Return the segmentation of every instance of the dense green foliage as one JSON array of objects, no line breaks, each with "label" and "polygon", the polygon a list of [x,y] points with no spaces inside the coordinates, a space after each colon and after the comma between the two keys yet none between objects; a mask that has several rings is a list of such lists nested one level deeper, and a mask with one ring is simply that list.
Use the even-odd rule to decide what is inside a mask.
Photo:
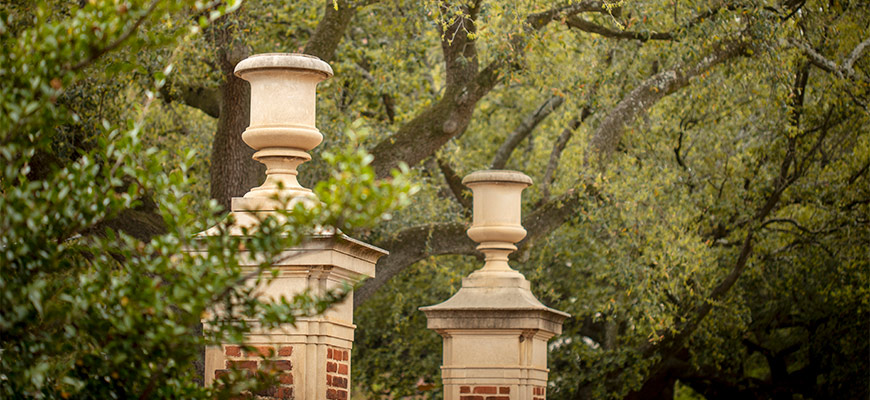
[{"label": "dense green foliage", "polygon": [[[351,230],[373,224],[404,202],[410,187],[398,173],[390,183],[375,180],[368,153],[355,147],[333,148],[326,158],[334,171],[314,188],[324,203],[309,209],[300,206],[284,214],[290,224],[269,216],[244,237],[227,234],[232,219],[217,220],[217,204],[196,197],[197,177],[188,167],[198,155],[190,148],[173,154],[145,144],[161,134],[159,120],[154,120],[155,95],[172,72],[178,53],[208,24],[238,4],[186,2],[99,2],[79,5],[62,2],[50,4],[8,4],[0,6],[0,164],[0,333],[0,398],[228,398],[242,391],[266,388],[275,378],[267,371],[260,375],[231,374],[218,387],[204,388],[195,366],[205,345],[241,342],[253,319],[267,327],[324,311],[330,304],[345,297],[348,287],[318,297],[303,293],[266,304],[256,299],[256,285],[244,285],[245,280],[267,281],[273,277],[269,264],[286,248],[300,243],[313,225]],[[125,217],[147,215],[154,228],[131,231],[151,234],[140,238],[127,233]],[[241,251],[252,252],[262,260],[258,268],[240,266]],[[148,71],[139,61],[148,58],[163,67]],[[219,230],[213,236],[196,236],[213,225]]]}]

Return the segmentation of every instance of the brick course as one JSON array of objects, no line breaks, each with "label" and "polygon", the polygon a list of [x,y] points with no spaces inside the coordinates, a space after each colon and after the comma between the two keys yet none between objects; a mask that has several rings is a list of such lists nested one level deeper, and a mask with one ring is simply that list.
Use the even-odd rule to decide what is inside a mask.
[{"label": "brick course", "polygon": [[474,386],[470,385],[466,386],[464,385],[459,387],[460,395],[460,400],[510,400],[510,386],[479,385]]},{"label": "brick course", "polygon": [[536,386],[532,387],[532,396],[533,394],[532,400],[546,400],[546,388],[542,386]]},{"label": "brick course", "polygon": [[[256,371],[268,371],[277,374],[278,385],[256,393],[256,398],[266,400],[285,400],[294,399],[294,380],[292,372],[292,363],[289,358],[293,351],[293,346],[272,346],[268,345],[244,346],[231,345],[224,347],[224,353],[227,358],[226,365],[227,369],[215,370],[215,380],[228,375],[231,369],[247,370],[250,374]],[[253,393],[244,393],[238,398],[255,398]]]},{"label": "brick course", "polygon": [[327,387],[327,391],[326,396],[327,400],[347,400],[350,396],[349,392],[350,382],[349,370],[350,366],[349,359],[349,350],[339,348],[327,347],[327,360],[326,367],[327,375],[326,379]]}]

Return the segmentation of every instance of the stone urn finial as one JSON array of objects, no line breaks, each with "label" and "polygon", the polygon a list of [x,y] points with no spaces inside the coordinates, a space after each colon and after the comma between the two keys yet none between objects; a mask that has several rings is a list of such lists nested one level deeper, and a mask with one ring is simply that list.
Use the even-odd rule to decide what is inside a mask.
[{"label": "stone urn finial", "polygon": [[473,195],[473,222],[467,233],[470,238],[479,244],[476,248],[485,254],[486,263],[481,271],[512,271],[507,262],[509,253],[518,250],[515,244],[526,236],[526,232],[521,223],[521,192],[533,183],[531,178],[521,172],[505,170],[485,170],[472,173],[463,179],[462,183],[471,188]]},{"label": "stone urn finial", "polygon": [[[476,248],[485,254],[485,265],[462,280],[461,288],[449,299],[439,304],[420,308],[428,318],[427,327],[442,335],[444,356],[441,370],[445,400],[459,400],[469,398],[496,398],[510,400],[545,399],[548,375],[547,362],[547,341],[561,332],[562,322],[570,315],[545,306],[532,293],[529,280],[508,265],[508,255],[517,249],[516,244],[527,235],[521,224],[521,192],[533,183],[529,177],[517,171],[488,170],[475,172],[465,177],[462,182],[473,190],[473,224],[467,231],[469,237],[480,245]],[[499,394],[491,397],[482,394]]]},{"label": "stone urn finial", "polygon": [[234,73],[251,84],[250,124],[241,137],[245,143],[257,151],[252,157],[267,166],[266,179],[261,186],[252,189],[243,197],[247,199],[266,198],[278,198],[283,201],[313,201],[317,199],[310,189],[302,187],[297,180],[297,167],[312,158],[307,152],[321,143],[323,137],[315,125],[316,86],[320,82],[332,76],[333,72],[330,66],[316,57],[300,54],[271,53],[251,56],[237,64]]}]

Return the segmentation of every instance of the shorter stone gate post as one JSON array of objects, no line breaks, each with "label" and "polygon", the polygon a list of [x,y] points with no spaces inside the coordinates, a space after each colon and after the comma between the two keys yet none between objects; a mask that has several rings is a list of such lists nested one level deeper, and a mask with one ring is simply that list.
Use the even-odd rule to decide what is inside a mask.
[{"label": "shorter stone gate post", "polygon": [[442,375],[445,400],[545,400],[548,375],[547,362],[547,341],[561,332],[562,322],[570,315],[545,306],[531,293],[529,280],[508,265],[508,255],[518,249],[514,244],[525,238],[526,232],[521,224],[521,191],[533,183],[531,178],[517,171],[489,170],[475,172],[465,177],[463,183],[473,190],[473,226],[467,231],[470,238],[480,245],[476,248],[485,254],[485,265],[465,278],[459,291],[448,300],[440,304],[421,308],[428,318],[428,328],[437,331],[443,338],[443,356]]}]

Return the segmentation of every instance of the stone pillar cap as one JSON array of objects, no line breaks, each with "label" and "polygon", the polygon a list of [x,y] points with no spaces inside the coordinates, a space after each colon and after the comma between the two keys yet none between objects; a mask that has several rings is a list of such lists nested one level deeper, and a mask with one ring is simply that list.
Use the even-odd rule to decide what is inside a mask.
[{"label": "stone pillar cap", "polygon": [[479,288],[462,287],[453,297],[440,304],[417,308],[426,314],[428,321],[427,325],[429,329],[463,330],[468,329],[537,329],[560,335],[562,322],[571,315],[545,306],[533,295],[529,289],[513,287]]},{"label": "stone pillar cap", "polygon": [[525,184],[525,185],[529,186],[533,184],[532,178],[520,172],[508,170],[483,170],[474,172],[468,175],[462,180],[462,184],[467,185],[480,182],[499,182]]},{"label": "stone pillar cap", "polygon": [[314,56],[297,53],[265,53],[251,56],[243,60],[237,64],[234,70],[234,74],[241,78],[243,73],[254,70],[278,68],[287,69],[309,70],[323,74],[325,78],[329,78],[334,75],[333,71],[329,64]]},{"label": "stone pillar cap", "polygon": [[[533,183],[532,179],[521,172],[508,170],[481,170],[467,175],[462,182],[474,192],[473,222],[467,233],[471,239],[481,244],[476,248],[485,254],[485,265],[462,280],[461,288],[448,300],[440,304],[418,308],[426,314],[431,329],[487,329],[491,328],[518,329],[538,329],[557,334],[561,331],[561,323],[569,314],[547,307],[538,300],[530,290],[530,284],[523,275],[509,266],[508,255],[517,249],[514,244],[527,235],[521,224],[521,192]],[[499,322],[505,316],[513,316]]]}]

